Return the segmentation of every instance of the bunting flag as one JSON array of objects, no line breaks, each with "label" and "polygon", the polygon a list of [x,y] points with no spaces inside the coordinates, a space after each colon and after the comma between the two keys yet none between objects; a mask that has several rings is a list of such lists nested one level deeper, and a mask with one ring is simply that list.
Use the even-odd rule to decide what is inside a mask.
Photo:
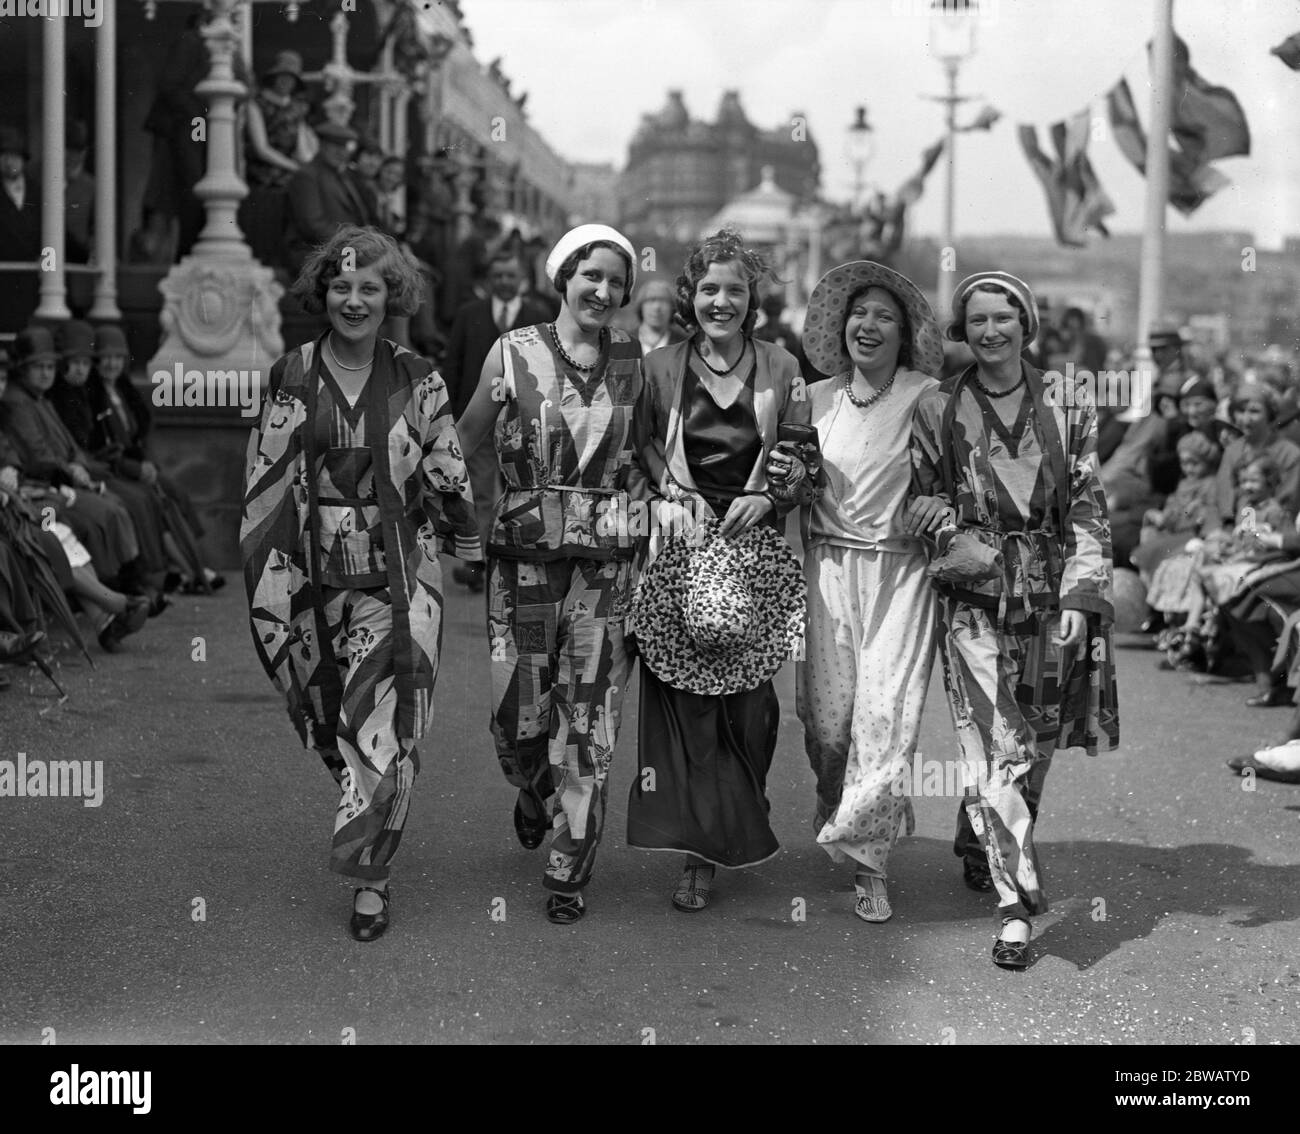
[{"label": "bunting flag", "polygon": [[[1231,183],[1230,179],[1208,164],[1192,159],[1184,149],[1176,148],[1169,153],[1169,202],[1184,215],[1190,215],[1207,199]],[[1145,176],[1147,141],[1127,80],[1121,78],[1106,95],[1111,127],[1120,150],[1141,175]]]},{"label": "bunting flag", "polygon": [[1300,31],[1287,39],[1281,44],[1271,49],[1271,53],[1277,56],[1290,69],[1300,71]]},{"label": "bunting flag", "polygon": [[1103,220],[1116,209],[1100,185],[1086,153],[1090,131],[1091,115],[1085,110],[1066,121],[1051,125],[1050,132],[1056,155],[1054,159],[1043,153],[1038,144],[1036,127],[1023,124],[1019,129],[1020,145],[1045,192],[1057,242],[1069,247],[1085,247],[1090,229],[1109,237]]},{"label": "bunting flag", "polygon": [[1183,40],[1175,34],[1171,98],[1172,102],[1171,129],[1176,143],[1196,167],[1225,157],[1250,154],[1250,132],[1242,107],[1234,94],[1227,88],[1210,84],[1191,67],[1189,49]]},{"label": "bunting flag", "polygon": [[944,149],[945,140],[941,138],[922,153],[920,169],[901,186],[895,197],[895,203],[907,208],[916,202],[922,195],[925,181]]}]

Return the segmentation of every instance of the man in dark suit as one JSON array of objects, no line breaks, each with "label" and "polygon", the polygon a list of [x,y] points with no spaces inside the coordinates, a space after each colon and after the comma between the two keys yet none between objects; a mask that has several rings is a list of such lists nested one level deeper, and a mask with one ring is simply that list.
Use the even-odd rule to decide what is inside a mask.
[{"label": "man in dark suit", "polygon": [[286,216],[286,256],[295,277],[311,250],[334,236],[340,226],[350,224],[365,226],[375,224],[377,220],[368,197],[348,167],[350,145],[358,137],[351,128],[327,121],[315,127],[321,148],[314,159],[298,169],[288,182]]},{"label": "man in dark suit", "polygon": [[[0,127],[0,259],[33,262],[40,260],[41,199],[39,187],[27,173],[28,152],[24,135],[12,126]],[[34,269],[20,273],[4,273],[0,278],[0,330],[17,330],[25,325],[37,305],[39,273]]]},{"label": "man in dark suit", "polygon": [[[460,307],[453,322],[447,354],[440,371],[446,383],[455,418],[459,421],[476,389],[483,364],[499,336],[509,330],[548,321],[549,313],[532,298],[519,295],[523,269],[513,254],[500,251],[488,264],[489,297],[469,301]],[[503,489],[494,447],[486,441],[467,460],[481,536],[486,547],[495,504]],[[452,576],[475,591],[483,590],[484,572],[481,564],[454,567]]]}]

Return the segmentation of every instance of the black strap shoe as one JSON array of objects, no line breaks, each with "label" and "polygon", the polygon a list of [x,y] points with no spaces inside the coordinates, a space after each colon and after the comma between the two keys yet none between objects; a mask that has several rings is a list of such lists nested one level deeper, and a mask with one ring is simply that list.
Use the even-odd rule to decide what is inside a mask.
[{"label": "black strap shoe", "polygon": [[520,793],[515,805],[513,816],[515,829],[520,843],[527,849],[535,849],[541,845],[551,827],[551,820],[544,815],[539,818],[530,818],[524,813],[521,804],[524,793]]},{"label": "black strap shoe", "polygon": [[[1028,940],[1021,942],[1004,940],[1001,936],[995,940],[992,951],[993,964],[1001,968],[1016,971],[1025,969],[1028,965],[1029,960],[1030,944]],[[1003,929],[1011,921],[1024,919],[1014,918],[1005,918],[1002,922]]]},{"label": "black strap shoe", "polygon": [[349,926],[351,935],[357,941],[366,942],[375,940],[384,934],[389,925],[389,897],[387,888],[383,890],[367,886],[363,886],[356,889],[354,896],[364,891],[369,891],[379,895],[383,903],[381,911],[374,914],[362,914],[354,909]]}]

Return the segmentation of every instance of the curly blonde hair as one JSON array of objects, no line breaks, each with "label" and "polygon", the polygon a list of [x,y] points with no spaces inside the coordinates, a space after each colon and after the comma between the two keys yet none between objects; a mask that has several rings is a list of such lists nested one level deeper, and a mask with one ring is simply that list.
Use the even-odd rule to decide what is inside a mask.
[{"label": "curly blonde hair", "polygon": [[376,266],[388,289],[386,312],[393,316],[411,316],[417,311],[424,297],[424,281],[415,259],[386,234],[375,228],[349,225],[340,228],[332,238],[315,249],[308,257],[290,291],[309,313],[318,314],[325,312],[325,297],[331,282],[346,272],[343,266],[345,252],[352,251],[348,271]]}]

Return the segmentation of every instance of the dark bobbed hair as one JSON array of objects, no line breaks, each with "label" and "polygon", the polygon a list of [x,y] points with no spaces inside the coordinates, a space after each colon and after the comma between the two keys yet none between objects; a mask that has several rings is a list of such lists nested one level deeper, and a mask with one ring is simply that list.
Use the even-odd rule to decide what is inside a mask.
[{"label": "dark bobbed hair", "polygon": [[678,317],[689,327],[697,326],[694,305],[694,299],[700,281],[707,275],[710,265],[716,263],[737,263],[749,288],[749,302],[742,326],[742,333],[749,336],[755,325],[762,298],[761,285],[764,281],[780,282],[768,261],[761,253],[745,247],[743,239],[737,231],[724,228],[704,239],[689,255],[681,273],[676,279],[676,304]]},{"label": "dark bobbed hair", "polygon": [[1020,300],[1010,289],[993,282],[985,282],[977,285],[959,300],[954,300],[953,319],[948,328],[947,336],[951,342],[967,342],[965,328],[966,310],[970,297],[976,293],[983,292],[1005,296],[1017,313],[1026,343],[1030,337],[1030,321],[1029,316]]},{"label": "dark bobbed hair", "polygon": [[620,308],[627,306],[630,301],[632,280],[634,275],[634,267],[625,249],[610,241],[604,240],[595,240],[584,245],[572,252],[561,264],[556,271],[553,283],[562,300],[567,291],[567,286],[576,273],[579,264],[590,257],[596,249],[605,248],[617,253],[624,262],[627,270],[627,279]]},{"label": "dark bobbed hair", "polygon": [[900,313],[900,346],[896,366],[900,369],[913,369],[913,333],[906,307],[898,296],[889,288],[879,282],[863,285],[849,295],[844,307],[844,321],[840,332],[847,350],[847,324],[850,313],[855,303],[870,290],[879,289],[888,294]]},{"label": "dark bobbed hair", "polygon": [[1277,394],[1270,386],[1258,381],[1241,383],[1230,400],[1229,407],[1231,413],[1236,413],[1246,402],[1259,401],[1264,407],[1270,422],[1275,421],[1280,411]]},{"label": "dark bobbed hair", "polygon": [[351,248],[355,254],[355,269],[376,266],[388,289],[386,312],[394,316],[411,316],[417,311],[423,298],[424,283],[417,264],[391,237],[375,228],[349,225],[340,228],[331,239],[314,249],[305,262],[290,292],[310,314],[319,314],[325,312],[325,296],[332,281],[344,273],[342,263],[345,250]]}]

